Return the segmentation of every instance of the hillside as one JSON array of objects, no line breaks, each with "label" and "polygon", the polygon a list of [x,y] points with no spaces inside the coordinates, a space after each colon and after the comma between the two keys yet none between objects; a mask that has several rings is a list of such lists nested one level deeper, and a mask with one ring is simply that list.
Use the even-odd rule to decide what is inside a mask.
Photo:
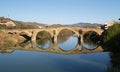
[{"label": "hillside", "polygon": [[27,22],[19,21],[15,21],[22,24],[28,24],[33,25],[44,26],[42,27],[46,26],[46,24],[34,22]]},{"label": "hillside", "polygon": [[36,28],[42,28],[46,27],[46,24],[39,23],[35,22],[27,22],[19,21],[15,21],[17,25],[18,23],[18,25],[21,24],[25,26],[29,25],[30,26],[34,26],[32,27],[36,26]]},{"label": "hillside", "polygon": [[16,25],[13,20],[12,20],[8,18],[0,17],[0,26],[16,26]]},{"label": "hillside", "polygon": [[5,29],[32,29],[39,28],[43,28],[47,25],[45,24],[33,22],[26,22],[13,20],[9,18],[1,17],[0,18],[0,28]]}]

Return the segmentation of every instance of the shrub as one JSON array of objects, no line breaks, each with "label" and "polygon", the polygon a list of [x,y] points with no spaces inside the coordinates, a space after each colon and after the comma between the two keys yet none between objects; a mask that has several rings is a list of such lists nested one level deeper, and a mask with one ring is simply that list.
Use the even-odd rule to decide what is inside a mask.
[{"label": "shrub", "polygon": [[120,34],[120,24],[119,24],[115,22],[115,24],[107,29],[106,34],[104,40],[104,42],[106,42],[110,40],[111,38],[115,37],[115,36]]},{"label": "shrub", "polygon": [[0,32],[1,31],[4,29],[0,28]]},{"label": "shrub", "polygon": [[113,51],[111,52],[116,52],[120,51],[120,45],[119,47],[120,43],[119,40],[120,42],[120,24],[115,23],[113,26],[109,27],[106,31],[106,33],[104,37],[104,41],[103,48],[106,50]]}]

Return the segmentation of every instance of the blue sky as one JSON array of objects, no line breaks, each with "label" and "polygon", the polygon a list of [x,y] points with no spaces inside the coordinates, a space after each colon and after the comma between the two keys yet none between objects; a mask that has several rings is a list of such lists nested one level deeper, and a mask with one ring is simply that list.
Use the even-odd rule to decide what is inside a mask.
[{"label": "blue sky", "polygon": [[32,22],[36,22],[48,24],[72,24],[80,22],[100,23],[104,23],[116,20],[117,21],[120,16],[120,0],[0,0],[0,16],[9,17],[15,20],[24,21],[28,22],[28,21]]}]

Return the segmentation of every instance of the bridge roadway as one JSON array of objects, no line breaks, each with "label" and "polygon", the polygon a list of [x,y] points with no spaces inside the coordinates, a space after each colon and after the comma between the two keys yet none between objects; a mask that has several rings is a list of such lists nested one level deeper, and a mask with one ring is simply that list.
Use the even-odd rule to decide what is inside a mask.
[{"label": "bridge roadway", "polygon": [[23,29],[9,30],[4,30],[5,33],[17,34],[18,35],[24,34],[30,37],[31,39],[31,41],[36,41],[36,37],[39,32],[41,31],[45,31],[49,33],[52,39],[53,37],[55,43],[55,40],[57,43],[57,38],[59,33],[63,30],[66,29],[71,31],[75,33],[77,35],[78,39],[79,37],[82,38],[85,33],[89,31],[93,31],[100,35],[102,34],[103,30],[102,29],[94,28],[88,28],[74,27],[58,27],[56,28],[48,28],[34,29]]}]

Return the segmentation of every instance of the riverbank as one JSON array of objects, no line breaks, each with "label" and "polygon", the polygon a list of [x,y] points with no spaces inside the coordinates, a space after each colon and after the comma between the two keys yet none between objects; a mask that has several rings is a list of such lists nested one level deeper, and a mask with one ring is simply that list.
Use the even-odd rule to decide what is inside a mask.
[{"label": "riverbank", "polygon": [[5,48],[12,47],[16,44],[25,40],[26,39],[21,36],[14,35],[10,34],[7,34],[2,31],[0,31],[0,41],[1,39],[0,44],[0,48]]}]

